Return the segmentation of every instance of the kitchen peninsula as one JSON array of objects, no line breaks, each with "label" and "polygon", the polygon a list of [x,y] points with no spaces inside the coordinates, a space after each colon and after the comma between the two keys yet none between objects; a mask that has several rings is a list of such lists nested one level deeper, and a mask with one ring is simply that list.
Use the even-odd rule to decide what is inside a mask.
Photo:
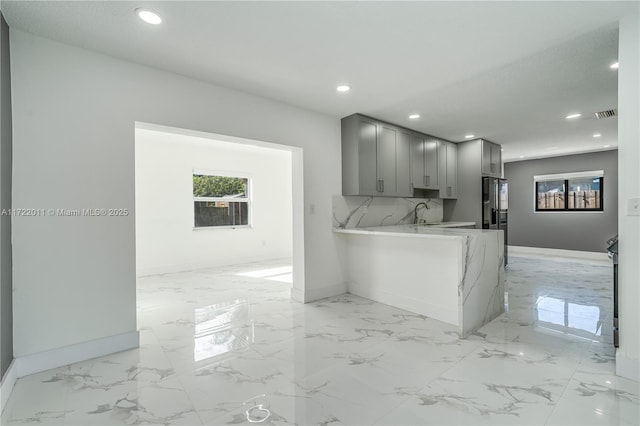
[{"label": "kitchen peninsula", "polygon": [[504,312],[504,284],[503,231],[453,228],[440,228],[420,225],[402,224],[401,225],[358,228],[335,228],[334,232],[346,238],[346,263],[348,292],[458,326],[460,336],[465,337]]}]

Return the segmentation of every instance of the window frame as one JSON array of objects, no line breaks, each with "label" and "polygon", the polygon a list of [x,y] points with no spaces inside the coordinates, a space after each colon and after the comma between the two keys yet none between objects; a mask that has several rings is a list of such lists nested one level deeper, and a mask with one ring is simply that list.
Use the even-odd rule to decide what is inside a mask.
[{"label": "window frame", "polygon": [[[253,217],[252,212],[252,177],[245,173],[238,172],[216,171],[197,169],[193,169],[191,175],[192,212],[192,230],[232,229],[241,228],[253,228],[252,221]],[[247,204],[247,224],[229,225],[219,225],[197,226],[195,216],[195,202],[242,202]],[[197,175],[200,176],[216,176],[233,178],[246,179],[246,190],[245,197],[237,198],[213,197],[197,197],[193,195],[193,177]]]},{"label": "window frame", "polygon": [[[538,176],[534,176],[534,213],[543,212],[541,213],[550,212],[604,212],[604,171],[600,170],[601,171],[582,172],[559,174]],[[599,179],[599,201],[600,208],[569,208],[568,196],[569,190],[569,182],[574,179],[578,179],[579,178],[586,178]],[[550,181],[563,181],[563,186],[565,197],[564,208],[538,208],[538,190],[539,184]]]}]

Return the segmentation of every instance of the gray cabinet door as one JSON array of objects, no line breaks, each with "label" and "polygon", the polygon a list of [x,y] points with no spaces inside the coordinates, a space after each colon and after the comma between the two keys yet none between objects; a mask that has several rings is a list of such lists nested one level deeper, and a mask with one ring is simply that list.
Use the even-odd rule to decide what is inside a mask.
[{"label": "gray cabinet door", "polygon": [[447,169],[446,174],[446,185],[445,192],[448,198],[457,198],[457,146],[452,143],[447,143],[446,155],[447,155],[446,165]]},{"label": "gray cabinet door", "polygon": [[396,144],[398,133],[396,128],[383,124],[378,124],[378,142],[377,153],[378,157],[377,164],[377,185],[378,193],[386,195],[394,194],[397,192],[396,169],[397,160],[396,151]]},{"label": "gray cabinet door", "polygon": [[411,158],[412,168],[411,175],[412,183],[415,188],[428,189],[439,189],[438,164],[438,151],[439,141],[420,134],[411,134]]},{"label": "gray cabinet door", "polygon": [[440,141],[439,150],[439,168],[440,190],[440,198],[447,199],[453,199],[457,198],[457,147],[454,143],[442,141]]},{"label": "gray cabinet door", "polygon": [[424,164],[425,174],[424,181],[426,189],[439,189],[438,168],[438,148],[440,141],[433,139],[427,139],[424,143]]},{"label": "gray cabinet door", "polygon": [[492,176],[497,177],[501,177],[502,175],[501,147],[500,145],[494,144],[492,142],[491,155],[491,164]]},{"label": "gray cabinet door", "polygon": [[377,141],[378,135],[376,123],[365,119],[358,120],[358,164],[352,165],[359,168],[359,195],[374,195],[378,192],[379,186],[377,180],[377,161],[378,155],[377,148],[378,144]]},{"label": "gray cabinet door", "polygon": [[413,196],[413,190],[411,184],[411,156],[410,152],[411,148],[411,132],[399,128],[397,135],[396,142],[396,194],[399,196],[409,197]]},{"label": "gray cabinet door", "polygon": [[426,175],[425,170],[425,140],[424,136],[417,134],[412,134],[411,137],[410,149],[411,163],[411,182],[415,188],[425,188]]},{"label": "gray cabinet door", "polygon": [[492,145],[489,141],[481,140],[481,162],[482,160],[481,171],[482,175],[491,176],[492,172],[491,171],[491,163],[492,159],[491,146]]},{"label": "gray cabinet door", "polygon": [[501,146],[482,139],[481,148],[482,165],[481,170],[483,176],[500,177],[502,172],[501,151]]}]

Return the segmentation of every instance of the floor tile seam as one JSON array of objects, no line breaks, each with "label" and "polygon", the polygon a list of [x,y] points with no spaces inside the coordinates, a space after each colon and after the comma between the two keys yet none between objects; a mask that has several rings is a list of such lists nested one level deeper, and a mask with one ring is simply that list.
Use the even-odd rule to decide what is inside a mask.
[{"label": "floor tile seam", "polygon": [[[333,365],[332,365],[323,368],[314,372],[310,374],[307,374],[303,377],[294,379],[290,377],[283,373],[286,378],[289,379],[294,386],[302,389],[306,393],[305,388],[298,383],[301,381],[312,375],[322,372],[326,370],[336,370],[339,368]],[[308,396],[300,397],[313,401],[317,404],[330,415],[337,419],[342,423],[342,420],[337,416],[319,399],[314,400],[313,396]],[[275,394],[282,389],[286,389],[286,388],[291,385],[287,384],[281,387],[271,391],[270,394]],[[287,397],[295,399],[296,398],[300,398],[296,395],[286,395]],[[267,393],[267,398],[269,395]]]},{"label": "floor tile seam", "polygon": [[[574,362],[572,367],[570,376],[567,379],[567,385],[565,385],[565,388],[572,379],[574,374],[576,373],[579,362]],[[540,383],[527,378],[524,382],[533,386],[539,385]],[[440,374],[437,378],[441,378],[447,381],[446,375],[450,369],[448,369]],[[469,356],[476,352],[478,348],[477,348],[469,354]],[[465,360],[467,358],[466,356],[457,363],[459,363]],[[558,399],[561,398],[559,394]],[[485,346],[483,344],[479,346]],[[563,391],[564,394],[564,388]],[[452,367],[453,368],[456,366]]]},{"label": "floor tile seam", "polygon": [[[180,369],[179,368],[171,358],[168,354],[169,351],[164,348],[154,329],[152,327],[151,331],[158,342],[158,346],[159,348],[162,352],[163,356],[167,362],[171,367],[173,370],[176,377],[180,376],[181,373],[179,373]],[[176,350],[174,351],[170,351],[175,353],[179,351]]]},{"label": "floor tile seam", "polygon": [[195,413],[199,420],[201,425],[205,425],[204,421],[196,407],[196,406],[190,394],[187,390],[183,382],[178,374],[176,372],[176,379],[180,384],[182,392],[184,393],[191,406],[192,409],[193,407],[193,413]]},{"label": "floor tile seam", "polygon": [[[578,372],[583,372],[588,373],[591,371],[589,370],[580,370],[580,368],[587,359],[590,354],[591,349],[594,347],[597,342],[592,342],[587,349],[583,352],[579,363],[578,364],[576,371],[574,371],[574,375]],[[613,362],[615,366],[615,356],[614,354],[614,358]],[[588,367],[585,363],[585,367],[588,368]]]},{"label": "floor tile seam", "polygon": [[[503,345],[516,344],[529,346],[535,351],[537,351],[541,354],[549,354],[555,357],[560,361],[571,362],[577,366],[581,363],[583,356],[587,349],[581,349],[578,355],[574,355],[570,353],[566,354],[551,352],[547,350],[548,348],[541,346],[539,342],[517,341],[519,342],[507,342],[503,343],[491,342],[483,342],[481,346],[488,345],[493,345],[498,346]],[[485,347],[485,349],[491,349],[489,346],[489,348]]]},{"label": "floor tile seam", "polygon": [[559,396],[557,400],[554,404],[554,407],[546,418],[544,424],[546,425],[552,417],[558,408],[558,407],[565,397],[570,385],[574,379],[577,369],[580,364],[579,363],[574,369],[569,379],[562,392]]},{"label": "floor tile seam", "polygon": [[437,376],[431,378],[424,386],[414,393],[414,395],[418,395],[431,384],[435,382],[435,381],[439,379],[444,378],[443,376],[448,372],[455,368],[459,364],[465,360],[473,354],[482,344],[480,345],[461,358],[457,361],[453,363],[444,370],[440,372]]},{"label": "floor tile seam", "polygon": [[[374,420],[366,424],[370,425],[374,425],[380,420],[394,410],[409,400],[416,392],[404,396],[398,404],[393,403],[393,408],[389,409]],[[347,372],[347,374],[375,394],[383,398],[386,395],[380,391]],[[315,401],[326,411],[337,419],[342,422],[339,417],[334,414],[330,408],[324,403],[322,399],[316,399]],[[338,370],[341,367],[331,366],[320,371],[323,371],[329,369]],[[294,382],[298,386],[302,388],[303,387]]]},{"label": "floor tile seam", "polygon": [[[186,396],[193,409],[193,411],[197,416],[200,420],[201,424],[206,426],[210,424],[205,423],[204,418],[201,413],[204,410],[197,408],[196,404],[191,396],[191,394],[187,389],[183,380],[183,377],[187,377],[185,373],[180,373],[182,374],[178,374],[177,379],[182,387],[182,389]],[[223,413],[215,418],[221,418],[229,413]]]},{"label": "floor tile seam", "polygon": [[369,423],[369,425],[373,426],[378,424],[380,420],[381,420],[392,412],[399,408],[399,407],[407,402],[413,397],[417,395],[418,391],[414,392],[406,395],[405,396],[401,401],[396,404],[394,403],[392,407],[383,414],[382,414],[374,420]]},{"label": "floor tile seam", "polygon": [[[487,336],[491,337],[506,340],[503,342],[492,342],[486,341],[487,344],[500,345],[518,344],[523,345],[530,345],[539,350],[545,350],[546,348],[545,346],[541,346],[541,342],[532,341],[526,340],[522,340],[514,341],[515,338],[520,338],[519,335],[510,340],[505,339],[499,335],[488,332]],[[576,356],[578,362],[582,359],[583,353],[588,349],[579,349],[579,355]],[[577,344],[581,344],[578,340],[573,342]],[[569,354],[565,355],[556,355],[559,356],[569,356]],[[585,347],[591,345],[584,344]]]}]

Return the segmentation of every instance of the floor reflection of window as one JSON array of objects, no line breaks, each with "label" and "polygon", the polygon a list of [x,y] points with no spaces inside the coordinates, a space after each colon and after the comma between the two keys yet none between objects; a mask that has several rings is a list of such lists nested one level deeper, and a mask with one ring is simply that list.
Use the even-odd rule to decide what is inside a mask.
[{"label": "floor reflection of window", "polygon": [[254,333],[251,306],[249,299],[238,299],[227,302],[195,309],[194,358],[195,363],[208,362],[230,353],[245,350],[253,343]]},{"label": "floor reflection of window", "polygon": [[566,326],[565,315],[565,304],[563,300],[552,298],[543,298],[537,302],[538,312],[538,319],[549,323]]},{"label": "floor reflection of window", "polygon": [[549,328],[582,337],[588,337],[601,334],[601,312],[598,306],[585,305],[567,302],[566,300],[550,297],[539,297],[536,304],[538,320]]},{"label": "floor reflection of window", "polygon": [[598,322],[600,318],[600,311],[599,307],[593,306],[581,305],[573,303],[568,303],[568,326],[570,327],[588,331],[595,334],[599,334],[598,326]]},{"label": "floor reflection of window", "polygon": [[292,266],[283,266],[285,267],[272,268],[253,271],[239,273],[236,275],[249,277],[254,278],[261,278],[273,281],[288,283],[292,283]]}]

